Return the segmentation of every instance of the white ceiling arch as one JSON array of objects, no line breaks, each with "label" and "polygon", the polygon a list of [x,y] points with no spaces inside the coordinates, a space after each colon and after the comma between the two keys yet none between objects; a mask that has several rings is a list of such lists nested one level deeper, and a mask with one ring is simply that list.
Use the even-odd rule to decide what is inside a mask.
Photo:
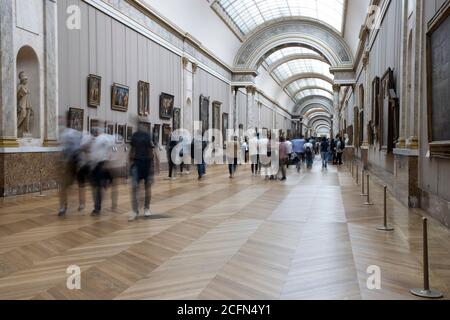
[{"label": "white ceiling arch", "polygon": [[325,108],[330,114],[331,115],[334,113],[333,102],[328,99],[324,97],[316,96],[312,96],[314,97],[308,97],[301,100],[294,108],[294,114],[298,115],[302,115],[309,110],[313,108],[317,108],[319,106]]},{"label": "white ceiling arch", "polygon": [[320,53],[333,67],[344,66],[351,66],[353,62],[353,56],[348,46],[342,36],[330,27],[312,19],[302,18],[284,18],[265,23],[256,29],[247,36],[236,56],[235,63],[235,68],[244,69],[257,70],[259,66],[266,57],[266,55],[274,52],[278,48],[285,46],[293,46],[301,44],[303,46],[311,48]]},{"label": "white ceiling arch", "polygon": [[326,107],[325,107],[321,105],[313,106],[309,109],[304,111],[301,115],[303,117],[309,117],[313,114],[318,113],[323,113],[329,115],[329,112]]},{"label": "white ceiling arch", "polygon": [[318,90],[326,91],[324,92],[331,94],[329,95],[333,95],[333,92],[331,90],[324,88],[320,86],[305,86],[300,89],[294,92],[293,95],[295,97],[299,94],[303,92],[304,91],[317,89]]},{"label": "white ceiling arch", "polygon": [[319,79],[329,83],[329,84],[333,85],[333,79],[323,74],[319,73],[302,73],[300,74],[296,74],[286,79],[281,83],[281,87],[284,89],[288,86],[297,81],[300,80],[311,78]]},{"label": "white ceiling arch", "polygon": [[318,125],[323,125],[328,127],[331,128],[331,121],[327,121],[326,119],[315,119],[311,121],[310,120],[309,126],[313,128],[317,128]]},{"label": "white ceiling arch", "polygon": [[322,96],[328,99],[332,100],[333,98],[333,94],[321,88],[314,88],[310,89],[306,89],[301,91],[296,95],[293,97],[298,101],[306,97],[313,96]]},{"label": "white ceiling arch", "polygon": [[306,59],[311,60],[317,60],[326,63],[328,62],[325,58],[320,55],[316,54],[293,54],[285,56],[282,58],[277,60],[268,66],[267,72],[271,73],[275,70],[282,65],[291,61]]}]

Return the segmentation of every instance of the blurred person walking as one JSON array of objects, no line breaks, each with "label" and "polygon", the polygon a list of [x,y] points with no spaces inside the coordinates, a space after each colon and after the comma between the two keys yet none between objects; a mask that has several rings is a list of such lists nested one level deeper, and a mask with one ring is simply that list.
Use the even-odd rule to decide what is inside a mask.
[{"label": "blurred person walking", "polygon": [[59,196],[59,204],[60,208],[58,214],[59,217],[65,216],[68,206],[68,190],[73,183],[77,175],[78,161],[82,136],[81,132],[75,130],[70,128],[65,128],[60,136],[60,143],[62,147],[62,155],[60,163],[61,170],[61,174]]},{"label": "blurred person walking", "polygon": [[132,180],[132,212],[129,217],[129,221],[135,220],[139,215],[139,185],[142,180],[144,183],[144,217],[148,217],[151,216],[150,208],[151,196],[151,188],[155,171],[155,154],[156,150],[151,137],[143,125],[138,125],[138,131],[133,134],[131,141],[131,148],[129,156],[130,160],[130,173]]}]

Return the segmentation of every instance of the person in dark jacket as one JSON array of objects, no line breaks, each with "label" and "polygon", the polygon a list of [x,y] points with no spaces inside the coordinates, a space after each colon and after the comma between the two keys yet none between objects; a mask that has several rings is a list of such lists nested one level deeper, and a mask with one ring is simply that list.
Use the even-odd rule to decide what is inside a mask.
[{"label": "person in dark jacket", "polygon": [[131,142],[130,159],[131,166],[130,167],[130,174],[132,178],[132,207],[133,211],[129,217],[129,221],[135,220],[139,214],[139,185],[141,180],[143,180],[145,189],[144,210],[144,217],[148,217],[152,214],[150,212],[151,190],[151,185],[153,181],[154,170],[154,166],[153,162],[154,158],[154,150],[155,146],[150,135],[141,123],[138,128],[138,131],[133,134]]},{"label": "person in dark jacket", "polygon": [[328,140],[324,137],[321,142],[320,145],[320,150],[322,162],[322,168],[327,168],[328,160],[329,149],[330,147]]}]

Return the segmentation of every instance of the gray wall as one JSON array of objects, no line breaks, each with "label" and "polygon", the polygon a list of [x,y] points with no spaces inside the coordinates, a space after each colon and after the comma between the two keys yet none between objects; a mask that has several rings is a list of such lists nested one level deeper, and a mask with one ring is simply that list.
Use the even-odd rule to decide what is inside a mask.
[{"label": "gray wall", "polygon": [[[450,190],[449,186],[450,176],[450,160],[432,158],[434,159],[427,158],[426,155],[429,150],[428,138],[427,111],[427,106],[426,69],[424,66],[422,74],[422,94],[420,114],[420,147],[419,170],[419,187],[425,191],[433,194],[450,202]],[[426,32],[427,25],[446,0],[426,0],[424,3],[424,24],[425,28],[424,33]],[[425,57],[422,57],[422,64],[426,65]],[[423,46],[425,46],[425,36],[423,39]]]},{"label": "gray wall", "polygon": [[[397,95],[401,97],[400,76],[402,29],[402,1],[391,1],[372,46],[370,49],[370,56],[368,68],[368,73],[370,85],[368,88],[365,82],[366,74],[363,69],[358,75],[357,82],[355,88],[355,93],[351,93],[346,114],[347,126],[353,123],[354,119],[354,114],[353,109],[356,105],[360,108],[359,88],[361,84],[364,86],[364,93],[366,97],[371,97],[372,91],[371,84],[373,79],[377,76],[381,78],[385,72],[390,67],[394,73],[394,79]],[[379,149],[376,145],[369,148],[369,157],[370,165],[378,167],[393,174],[394,172],[394,158],[392,154],[387,154]],[[367,99],[365,109],[365,122],[371,119],[371,106],[370,99]],[[354,131],[353,138],[355,142],[356,132]],[[365,125],[364,130],[368,130]],[[355,123],[352,127],[355,129]]]},{"label": "gray wall", "polygon": [[[75,0],[58,0],[59,80],[59,111],[62,116],[70,107],[77,107],[85,109],[85,117],[84,128],[87,129],[87,116],[105,121],[136,126],[137,106],[137,84],[139,80],[150,82],[150,114],[149,119],[152,124],[164,122],[159,119],[159,98],[161,91],[175,96],[175,107],[180,106],[181,90],[181,73],[182,67],[181,58],[171,52],[83,2]],[[111,85],[115,82],[129,86],[130,90],[130,96],[128,112],[120,112],[111,110]],[[102,77],[101,105],[97,108],[87,108],[87,78],[89,74],[95,74]],[[81,9],[81,30],[70,30],[66,28],[66,7],[71,4],[78,4]]]},{"label": "gray wall", "polygon": [[[226,83],[210,74],[202,69],[199,68],[194,76],[194,92],[193,99],[194,121],[199,121],[199,114],[200,96],[202,95],[210,98],[209,127],[212,128],[212,103],[216,101],[222,103],[221,108],[221,113],[229,113],[229,125],[232,126],[232,115],[230,112],[230,103],[231,87]],[[222,122],[222,115],[219,120]]]}]

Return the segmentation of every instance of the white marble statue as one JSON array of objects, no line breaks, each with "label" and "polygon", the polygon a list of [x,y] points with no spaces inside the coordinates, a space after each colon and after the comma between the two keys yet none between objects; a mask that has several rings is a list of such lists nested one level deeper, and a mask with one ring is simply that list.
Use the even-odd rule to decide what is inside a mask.
[{"label": "white marble statue", "polygon": [[30,92],[27,86],[28,78],[23,71],[19,73],[20,83],[17,90],[17,106],[18,126],[19,136],[22,134],[30,134],[30,120],[33,113],[31,103],[30,105],[29,98]]}]

